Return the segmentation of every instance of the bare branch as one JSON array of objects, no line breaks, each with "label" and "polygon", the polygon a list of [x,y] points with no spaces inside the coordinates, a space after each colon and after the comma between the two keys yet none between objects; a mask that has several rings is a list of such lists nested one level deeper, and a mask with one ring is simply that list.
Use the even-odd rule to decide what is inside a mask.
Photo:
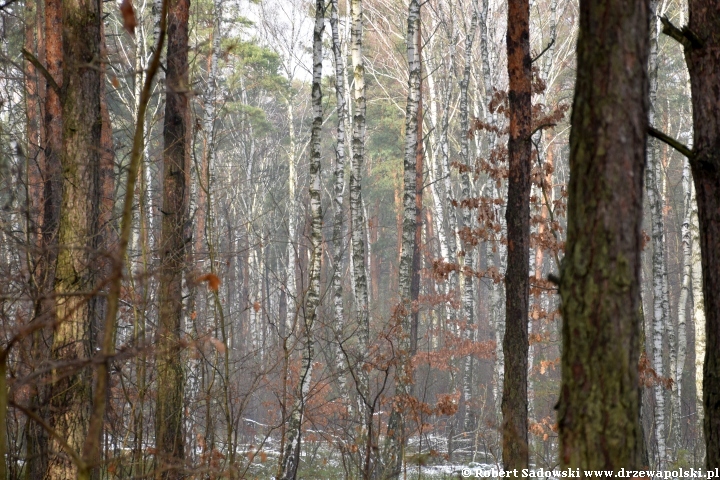
[{"label": "bare branch", "polygon": [[60,88],[53,77],[37,58],[31,53],[24,48],[23,47],[22,53],[25,58],[36,67],[45,78],[50,85],[57,94],[60,95]]},{"label": "bare branch", "polygon": [[667,16],[664,16],[660,19],[663,25],[662,32],[671,37],[683,45],[686,50],[703,48],[703,43],[696,34],[691,31],[687,26],[682,27],[681,29],[674,26]]},{"label": "bare branch", "polygon": [[665,143],[673,148],[685,156],[691,161],[694,160],[695,156],[694,152],[689,148],[680,142],[673,138],[658,130],[653,127],[648,127],[648,131],[649,135]]}]

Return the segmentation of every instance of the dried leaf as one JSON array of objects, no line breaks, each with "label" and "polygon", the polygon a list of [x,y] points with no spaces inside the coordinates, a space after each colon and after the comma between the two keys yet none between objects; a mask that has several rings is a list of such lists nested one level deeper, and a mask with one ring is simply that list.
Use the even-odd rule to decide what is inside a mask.
[{"label": "dried leaf", "polygon": [[199,283],[204,281],[208,281],[208,287],[212,290],[216,292],[218,291],[221,281],[219,277],[213,273],[209,273],[196,278],[194,282]]},{"label": "dried leaf", "polygon": [[116,76],[112,76],[111,81],[112,86],[117,89],[120,88],[120,84],[119,81]]},{"label": "dried leaf", "polygon": [[123,20],[123,25],[126,31],[132,35],[134,35],[137,23],[134,10],[132,4],[132,0],[123,0],[120,6],[120,10]]},{"label": "dried leaf", "polygon": [[261,306],[259,302],[254,302],[253,304],[253,308],[255,312],[258,312],[260,310]]}]

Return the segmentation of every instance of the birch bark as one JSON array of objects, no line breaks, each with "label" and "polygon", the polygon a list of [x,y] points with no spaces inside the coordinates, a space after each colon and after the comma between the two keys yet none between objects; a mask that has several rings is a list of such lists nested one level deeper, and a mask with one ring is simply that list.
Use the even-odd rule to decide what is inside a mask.
[{"label": "birch bark", "polygon": [[399,478],[402,468],[406,438],[406,410],[408,398],[411,394],[412,370],[410,353],[411,307],[409,303],[412,272],[412,259],[415,228],[415,216],[417,132],[417,112],[420,95],[420,60],[416,45],[416,39],[420,23],[420,4],[418,0],[409,0],[406,41],[407,58],[409,69],[408,92],[405,123],[404,174],[402,240],[398,285],[400,304],[393,315],[397,334],[396,364],[395,371],[395,398],[392,403],[392,411],[389,419],[384,457],[384,476],[388,478]]},{"label": "birch bark", "polygon": [[311,217],[312,218],[311,239],[312,250],[308,275],[308,289],[305,301],[305,315],[303,327],[304,343],[302,353],[302,359],[297,397],[290,416],[287,436],[282,459],[282,480],[292,480],[296,478],[300,460],[302,425],[310,389],[314,356],[314,348],[313,327],[320,300],[320,273],[322,249],[321,166],[321,140],[323,116],[321,83],[322,79],[322,39],[324,27],[325,0],[315,0],[315,22],[313,34],[313,63],[312,100],[313,118],[311,136],[311,155],[309,165],[310,184],[309,189]]}]

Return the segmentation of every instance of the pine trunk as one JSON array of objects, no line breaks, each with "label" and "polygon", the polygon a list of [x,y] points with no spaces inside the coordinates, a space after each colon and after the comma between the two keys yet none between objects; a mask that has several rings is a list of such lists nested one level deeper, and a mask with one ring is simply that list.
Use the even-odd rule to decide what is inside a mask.
[{"label": "pine trunk", "polygon": [[694,129],[693,136],[693,155],[690,161],[695,187],[698,212],[699,238],[702,266],[703,299],[705,310],[705,357],[702,389],[704,413],[704,429],[706,448],[706,467],[708,471],[720,467],[720,257],[716,254],[720,249],[720,114],[717,107],[720,102],[720,92],[717,87],[720,83],[720,59],[717,54],[720,47],[720,13],[714,0],[690,0],[689,5],[689,28],[679,32],[684,45],[691,85]]},{"label": "pine trunk", "polygon": [[184,457],[183,405],[184,379],[180,338],[183,314],[183,274],[186,256],[186,224],[189,214],[190,139],[191,132],[189,104],[188,57],[188,34],[189,0],[170,0],[168,12],[166,87],[166,98],[163,137],[164,141],[163,164],[163,213],[160,242],[159,293],[159,319],[157,344],[157,398],[155,419],[156,463],[159,478],[170,479],[182,478],[182,464]]},{"label": "pine trunk", "polygon": [[506,327],[503,343],[505,366],[502,406],[503,420],[503,463],[506,470],[528,467],[528,416],[527,383],[528,374],[529,262],[530,243],[529,232],[530,214],[529,207],[531,183],[530,179],[531,161],[531,65],[529,41],[529,20],[530,14],[528,0],[510,0],[508,10],[508,25],[507,38],[510,123],[508,145],[509,170],[508,183],[508,195],[506,215],[508,251],[505,279],[506,295]]},{"label": "pine trunk", "polygon": [[641,429],[639,422],[638,368],[640,329],[638,318],[640,286],[642,200],[648,118],[646,62],[649,54],[649,0],[628,3],[620,0],[581,0],[577,60],[577,77],[571,124],[567,246],[561,272],[560,289],[563,323],[562,382],[559,402],[560,460],[562,467],[615,470],[640,467]]}]

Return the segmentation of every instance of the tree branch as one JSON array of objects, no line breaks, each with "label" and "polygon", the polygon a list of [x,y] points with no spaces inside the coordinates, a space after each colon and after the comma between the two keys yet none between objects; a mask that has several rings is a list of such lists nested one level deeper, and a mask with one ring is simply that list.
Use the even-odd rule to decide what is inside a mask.
[{"label": "tree branch", "polygon": [[689,148],[680,142],[673,138],[658,130],[653,127],[648,127],[648,134],[653,137],[665,143],[673,148],[685,156],[690,160],[694,160],[695,156],[694,152]]},{"label": "tree branch", "polygon": [[666,15],[660,18],[663,27],[662,32],[671,37],[680,43],[688,50],[701,48],[703,47],[703,43],[696,34],[691,31],[686,25],[680,29],[673,25]]},{"label": "tree branch", "polygon": [[538,59],[542,57],[543,54],[550,49],[555,42],[555,38],[553,38],[543,50],[535,57],[531,60],[531,63],[535,63]]},{"label": "tree branch", "polygon": [[36,57],[31,53],[24,48],[21,49],[22,53],[25,58],[38,69],[56,93],[60,96],[60,88],[53,77]]}]

